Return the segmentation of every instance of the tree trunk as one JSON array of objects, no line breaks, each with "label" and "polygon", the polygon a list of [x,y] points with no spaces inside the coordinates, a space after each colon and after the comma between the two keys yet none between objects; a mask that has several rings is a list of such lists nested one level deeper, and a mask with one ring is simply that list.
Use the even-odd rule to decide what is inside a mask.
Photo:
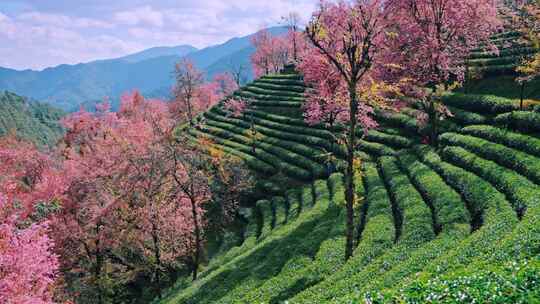
[{"label": "tree trunk", "polygon": [[190,126],[192,126],[194,125],[193,120],[192,107],[190,98],[188,98],[186,102],[186,104],[188,112],[188,118]]},{"label": "tree trunk", "polygon": [[154,246],[154,253],[156,261],[156,266],[154,272],[155,279],[156,285],[156,289],[158,294],[158,298],[162,300],[162,292],[160,280],[160,276],[161,260],[159,244],[159,238],[157,234],[157,228],[155,224],[155,216],[152,217],[154,217],[154,221],[152,222],[152,235]]},{"label": "tree trunk", "polygon": [[296,34],[296,30],[294,30],[293,37],[293,57],[295,64],[297,60],[297,47]]},{"label": "tree trunk", "polygon": [[97,303],[99,304],[103,304],[104,302],[103,287],[102,288],[101,274],[103,266],[103,255],[100,248],[100,244],[99,233],[101,225],[101,221],[96,224],[95,230],[97,239],[96,240],[96,249],[95,253],[96,257],[96,263],[94,271],[95,278],[97,286],[98,292],[98,296]]},{"label": "tree trunk", "polygon": [[429,96],[428,109],[428,119],[431,126],[430,143],[435,147],[439,146],[438,145],[438,121],[437,112],[435,108],[435,104],[432,96]]},{"label": "tree trunk", "polygon": [[356,83],[352,83],[349,85],[350,105],[349,130],[347,146],[347,167],[345,179],[346,181],[346,185],[345,193],[347,214],[346,233],[346,238],[345,259],[347,260],[351,257],[353,252],[354,232],[354,202],[355,198],[354,187],[354,153],[356,138],[356,119],[358,104],[356,93]]},{"label": "tree trunk", "polygon": [[[194,258],[193,261],[193,268],[192,279],[194,282],[197,278],[197,272],[200,258],[201,246],[201,238],[200,231],[199,222],[197,214],[196,206],[194,198],[190,198],[191,203],[192,215],[194,223],[195,229],[195,245],[196,245]],[[191,185],[191,190],[193,194],[193,185]]]},{"label": "tree trunk", "polygon": [[523,110],[524,97],[525,87],[525,81],[522,81],[520,91],[520,110]]}]

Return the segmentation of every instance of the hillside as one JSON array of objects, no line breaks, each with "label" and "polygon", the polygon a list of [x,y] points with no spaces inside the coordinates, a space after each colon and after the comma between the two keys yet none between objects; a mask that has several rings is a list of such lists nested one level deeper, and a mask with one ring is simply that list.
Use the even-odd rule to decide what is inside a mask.
[{"label": "hillside", "polygon": [[[399,113],[377,111],[377,118],[382,125],[360,140],[357,153],[362,159],[362,178],[355,191],[362,199],[356,207],[359,236],[353,258],[344,263],[345,220],[343,176],[326,163],[325,153],[330,150],[343,157],[343,147],[331,144],[332,131],[320,126],[307,126],[301,116],[304,86],[301,76],[290,69],[281,74],[265,76],[242,88],[236,95],[256,99],[252,106],[242,118],[232,118],[218,105],[204,115],[204,126],[189,130],[194,139],[202,137],[209,138],[224,151],[243,158],[260,178],[260,199],[241,211],[247,221],[243,238],[226,238],[197,281],[191,283],[188,278],[180,279],[160,303],[362,303],[463,303],[539,303],[540,293],[537,283],[540,278],[540,112],[534,99],[521,111],[515,95],[499,96],[496,88],[489,92],[490,83],[505,83],[509,88],[508,76],[489,78],[477,82],[464,93],[448,94],[443,101],[455,115],[445,122],[438,150],[422,143],[425,130],[418,127],[413,108],[405,108]],[[508,73],[508,67],[500,67],[496,58],[490,57],[482,69],[496,71],[492,76]],[[259,135],[254,153],[248,131],[252,120]]]},{"label": "hillside", "polygon": [[[247,77],[251,79],[251,65],[247,64],[250,56],[254,51],[250,41],[251,35],[239,38],[234,38],[222,44],[208,47],[197,51],[191,47],[182,46],[175,48],[155,48],[120,58],[73,65],[62,65],[38,71],[30,70],[19,71],[0,67],[0,90],[7,90],[45,102],[67,111],[77,110],[81,104],[92,104],[106,97],[110,97],[114,105],[120,95],[132,89],[136,88],[149,97],[168,98],[173,81],[172,74],[175,63],[184,55],[195,63],[196,67],[206,73],[209,79],[216,74],[228,71],[231,65],[244,64],[248,70]],[[286,31],[281,27],[269,28],[270,33],[277,34]]]},{"label": "hillside", "polygon": [[41,146],[51,145],[55,144],[63,132],[58,120],[64,115],[63,111],[54,108],[48,105],[29,100],[13,93],[5,91],[0,93],[0,137],[14,131],[17,135],[33,142]]}]

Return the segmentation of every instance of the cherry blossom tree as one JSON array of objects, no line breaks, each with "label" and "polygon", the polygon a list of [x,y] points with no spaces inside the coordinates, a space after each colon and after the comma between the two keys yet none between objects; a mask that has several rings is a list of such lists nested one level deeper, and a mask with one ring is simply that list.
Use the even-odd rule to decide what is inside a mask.
[{"label": "cherry blossom tree", "polygon": [[286,16],[282,17],[282,20],[285,24],[288,30],[287,34],[287,38],[290,42],[292,47],[292,59],[296,62],[298,59],[299,47],[301,47],[301,43],[303,38],[299,30],[301,18],[297,12],[291,11]]},{"label": "cherry blossom tree", "polygon": [[195,117],[199,91],[199,87],[204,83],[204,76],[194,65],[189,59],[183,59],[176,64],[174,74],[176,82],[174,88],[173,87],[174,97],[175,113],[184,117],[181,117],[188,121],[190,125],[194,124],[193,118]]},{"label": "cherry blossom tree", "polygon": [[57,278],[59,265],[57,255],[53,253],[54,241],[48,236],[49,222],[45,221],[25,225],[22,223],[23,219],[14,204],[8,201],[6,196],[0,193],[0,301],[7,304],[26,303],[53,303],[53,297],[54,285]]},{"label": "cherry blossom tree", "polygon": [[55,245],[49,234],[49,215],[57,209],[56,201],[62,189],[62,180],[56,167],[53,167],[53,160],[45,154],[39,151],[33,144],[20,140],[13,135],[9,135],[0,139],[0,303],[53,303],[53,296],[58,275],[58,258],[54,252]]},{"label": "cherry blossom tree", "polygon": [[472,50],[483,45],[488,45],[492,49],[496,49],[489,41],[490,36],[500,28],[501,23],[497,16],[496,1],[490,0],[402,0],[391,0],[388,7],[393,13],[395,21],[395,33],[393,58],[395,62],[399,62],[400,67],[393,70],[400,76],[408,79],[408,94],[418,100],[422,116],[420,120],[428,123],[431,129],[430,142],[435,145],[438,134],[439,121],[452,114],[447,109],[442,103],[441,95],[455,88],[463,81],[465,69],[463,63]]},{"label": "cherry blossom tree", "polygon": [[264,29],[255,34],[252,38],[251,41],[255,48],[255,53],[251,56],[251,60],[256,77],[258,77],[272,73],[276,73],[287,64],[292,54],[292,46],[287,36],[274,36]]},{"label": "cherry blossom tree", "polygon": [[373,111],[371,104],[383,99],[367,98],[367,94],[377,85],[377,71],[383,64],[382,54],[384,49],[384,42],[389,25],[385,1],[373,0],[362,0],[353,2],[340,1],[336,3],[321,0],[319,9],[315,12],[306,29],[306,34],[313,48],[304,54],[299,67],[303,73],[305,81],[314,87],[320,97],[314,94],[308,100],[306,116],[308,122],[313,123],[318,121],[339,119],[342,124],[346,125],[347,135],[343,138],[347,146],[346,193],[347,222],[345,255],[346,259],[352,256],[354,236],[354,153],[356,146],[356,130],[358,125],[366,130],[377,126],[371,115]]}]

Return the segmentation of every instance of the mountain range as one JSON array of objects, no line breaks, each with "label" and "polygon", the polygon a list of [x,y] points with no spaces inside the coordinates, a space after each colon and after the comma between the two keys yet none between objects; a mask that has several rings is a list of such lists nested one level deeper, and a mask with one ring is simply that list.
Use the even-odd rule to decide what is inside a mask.
[{"label": "mountain range", "polygon": [[[65,64],[54,67],[47,68],[41,71],[25,70],[21,71],[0,67],[0,90],[6,90],[44,102],[66,111],[75,111],[82,105],[90,106],[106,97],[110,98],[114,108],[121,93],[135,89],[139,89],[146,97],[168,98],[173,84],[173,74],[174,64],[184,57],[188,58],[193,61],[196,67],[206,73],[208,79],[212,78],[215,74],[227,71],[233,66],[242,65],[246,67],[246,79],[252,79],[252,73],[249,61],[254,49],[250,40],[253,34],[247,36],[231,39],[224,43],[204,48],[199,50],[189,45],[183,45],[171,47],[155,47],[130,55],[114,59],[100,60],[72,65]],[[285,27],[273,27],[268,29],[271,34],[277,35],[286,32]]]}]

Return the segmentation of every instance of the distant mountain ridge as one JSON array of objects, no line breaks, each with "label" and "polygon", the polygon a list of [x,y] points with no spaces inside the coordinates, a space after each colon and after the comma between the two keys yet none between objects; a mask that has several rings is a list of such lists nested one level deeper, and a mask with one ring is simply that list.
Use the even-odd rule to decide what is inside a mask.
[{"label": "distant mountain ridge", "polygon": [[181,46],[161,47],[155,47],[148,49],[144,50],[140,52],[129,55],[123,57],[117,58],[128,62],[133,63],[142,61],[154,58],[166,56],[184,56],[199,50],[191,45],[179,45]]},{"label": "distant mountain ridge", "polygon": [[[119,58],[69,65],[64,64],[39,71],[28,70],[20,71],[0,67],[0,90],[7,90],[42,101],[67,111],[75,111],[82,105],[92,104],[106,97],[110,98],[114,106],[122,93],[138,88],[142,93],[150,97],[167,98],[173,83],[172,71],[176,62],[184,56],[192,60],[198,68],[207,73],[207,77],[211,78],[215,74],[227,71],[231,65],[243,64],[248,70],[248,77],[252,76],[249,58],[254,50],[250,41],[251,35],[231,39],[224,43],[198,50],[193,47],[185,45],[174,47],[157,47]],[[281,34],[287,30],[283,27],[274,27],[267,29],[274,35]]]}]

